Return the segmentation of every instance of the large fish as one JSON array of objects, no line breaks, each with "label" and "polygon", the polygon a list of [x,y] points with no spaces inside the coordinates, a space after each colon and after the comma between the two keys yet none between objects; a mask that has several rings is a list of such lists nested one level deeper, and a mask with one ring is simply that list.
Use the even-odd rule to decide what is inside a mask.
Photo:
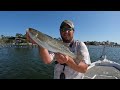
[{"label": "large fish", "polygon": [[73,52],[71,52],[69,48],[66,44],[59,40],[55,39],[48,35],[41,32],[37,30],[32,28],[28,28],[27,33],[32,40],[36,43],[44,48],[45,48],[50,51],[55,53],[59,53],[58,52],[62,54],[67,55],[73,58],[77,64],[79,63],[82,58],[81,54],[80,56],[75,55]]}]

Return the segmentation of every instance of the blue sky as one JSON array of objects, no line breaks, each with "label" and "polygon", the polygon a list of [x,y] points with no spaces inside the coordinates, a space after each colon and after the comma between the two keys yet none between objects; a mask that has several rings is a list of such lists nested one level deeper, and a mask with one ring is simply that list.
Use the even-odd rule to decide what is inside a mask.
[{"label": "blue sky", "polygon": [[66,19],[70,20],[74,22],[75,28],[74,38],[79,40],[82,41],[105,41],[110,40],[108,41],[116,42],[120,44],[120,11],[0,11],[0,35],[11,36],[15,36],[16,33],[20,33],[25,34],[27,28],[32,27],[30,28],[34,28],[44,33],[56,38],[60,37],[59,31],[59,27],[62,21]]}]

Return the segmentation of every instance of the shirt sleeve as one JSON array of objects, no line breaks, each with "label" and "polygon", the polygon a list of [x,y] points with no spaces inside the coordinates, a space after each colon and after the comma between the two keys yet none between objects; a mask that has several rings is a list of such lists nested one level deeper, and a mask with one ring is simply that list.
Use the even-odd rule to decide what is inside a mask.
[{"label": "shirt sleeve", "polygon": [[82,54],[84,62],[89,65],[90,63],[91,65],[91,62],[89,52],[87,47],[84,42],[80,42],[78,48],[78,53]]}]

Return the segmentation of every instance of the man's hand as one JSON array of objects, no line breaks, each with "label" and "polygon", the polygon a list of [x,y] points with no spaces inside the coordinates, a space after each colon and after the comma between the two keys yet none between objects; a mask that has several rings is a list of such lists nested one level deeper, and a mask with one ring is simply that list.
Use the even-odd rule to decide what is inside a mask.
[{"label": "man's hand", "polygon": [[69,60],[69,56],[61,54],[62,53],[56,53],[55,56],[56,60],[61,64],[63,64],[67,62]]}]

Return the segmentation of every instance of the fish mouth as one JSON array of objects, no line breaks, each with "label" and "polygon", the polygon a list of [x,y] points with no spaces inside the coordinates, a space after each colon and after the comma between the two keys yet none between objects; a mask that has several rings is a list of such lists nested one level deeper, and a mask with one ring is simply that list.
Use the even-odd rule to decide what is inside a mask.
[{"label": "fish mouth", "polygon": [[30,32],[31,34],[36,36],[38,33],[38,31],[34,29],[30,28],[28,28],[27,32]]}]

